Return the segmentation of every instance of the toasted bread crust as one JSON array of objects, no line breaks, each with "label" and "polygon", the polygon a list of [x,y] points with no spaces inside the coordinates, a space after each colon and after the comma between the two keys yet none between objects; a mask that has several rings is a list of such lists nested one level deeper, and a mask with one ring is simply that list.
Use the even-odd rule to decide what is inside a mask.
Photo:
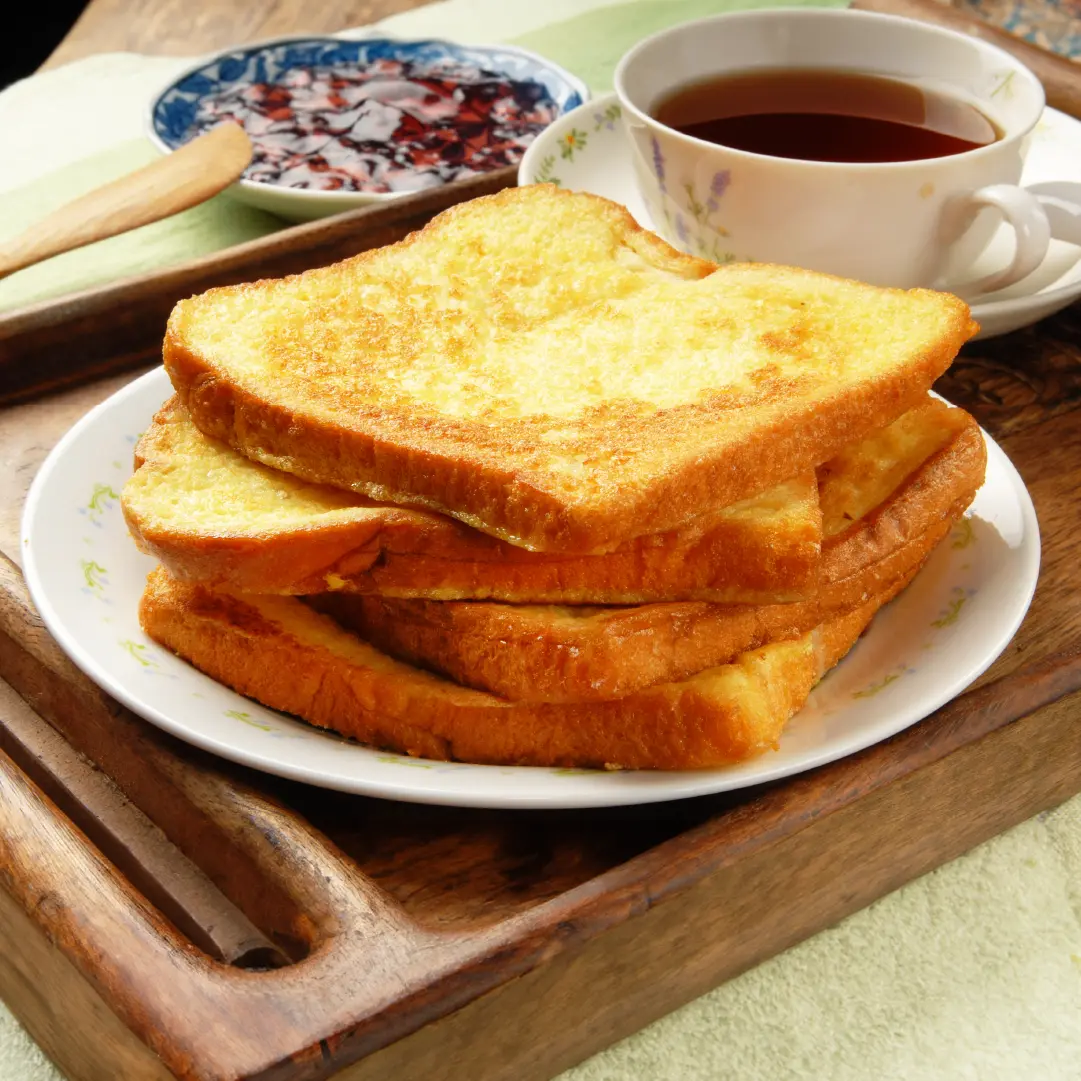
[{"label": "toasted bread crust", "polygon": [[[968,414],[931,399],[884,431],[821,470],[822,498],[830,513],[816,596],[797,603],[754,606],[700,603],[656,604],[624,608],[562,610],[557,608],[480,603],[439,603],[371,597],[321,596],[309,601],[389,654],[442,673],[466,685],[522,701],[572,701],[621,697],[654,683],[679,679],[763,644],[800,635],[832,615],[854,609],[919,567],[961,516],[983,481],[987,450],[977,424]],[[862,514],[844,528],[848,514]],[[867,499],[882,499],[865,512]]]},{"label": "toasted bread crust", "polygon": [[[215,290],[176,306],[164,342],[164,363],[181,399],[200,429],[257,461],[303,478],[390,502],[434,509],[516,545],[538,550],[581,553],[611,550],[635,537],[677,529],[703,513],[736,502],[818,464],[916,404],[976,328],[958,298],[922,291],[882,290],[785,267],[716,267],[680,254],[639,228],[625,210],[600,198],[539,187],[513,190],[454,208],[405,241],[305,276]],[[652,274],[670,275],[723,326],[725,297],[744,294],[773,300],[781,322],[755,340],[746,379],[687,391],[687,401],[653,406],[616,387],[594,395],[565,424],[550,405],[531,411],[516,400],[490,417],[455,413],[412,390],[410,359],[436,339],[457,351],[452,369],[466,382],[489,372],[477,353],[483,336],[462,343],[435,314],[397,302],[397,322],[364,306],[356,310],[356,328],[324,343],[316,297],[340,298],[356,282],[380,282],[387,267],[440,248],[440,237],[482,246],[498,234],[512,214],[603,224],[621,252],[632,252]],[[574,337],[637,325],[626,296],[614,307],[591,293],[560,332]],[[244,313],[274,372],[238,368],[229,344],[215,345],[205,328],[225,323]],[[554,273],[540,249],[506,259],[511,271]],[[518,341],[527,330],[513,306],[497,325],[504,340]],[[846,304],[853,310],[846,333],[830,339],[835,312]],[[268,309],[284,324],[277,337],[256,328]],[[652,317],[660,335],[673,306],[666,293]],[[912,328],[908,339],[884,331],[904,316]],[[392,380],[386,358],[394,348],[406,359]],[[498,264],[498,242],[494,239],[479,256]],[[469,232],[477,220],[489,229]],[[498,382],[508,368],[489,373]],[[619,369],[614,357],[602,370]]]},{"label": "toasted bread crust", "polygon": [[622,698],[655,684],[683,679],[706,668],[729,663],[739,654],[775,642],[799,637],[825,621],[853,611],[917,571],[964,511],[959,505],[953,515],[855,576],[828,584],[815,599],[775,605],[726,605],[697,602],[654,604],[627,608],[566,610],[535,606],[390,600],[386,598],[326,594],[308,598],[309,604],[386,652],[406,662],[435,671],[466,685],[516,701],[573,702]]},{"label": "toasted bread crust", "polygon": [[[984,480],[987,456],[985,441],[976,421],[963,410],[930,398],[890,427],[913,430],[924,439],[913,449],[934,448],[915,469],[907,454],[898,454],[898,465],[907,473],[889,496],[844,527],[833,520],[844,503],[844,495],[833,488],[861,488],[861,465],[851,463],[851,457],[873,452],[874,437],[819,469],[819,484],[828,535],[823,544],[823,580],[839,582],[884,559],[925,531],[929,524],[958,516],[968,507]],[[933,436],[937,445],[927,443],[927,436]],[[858,498],[866,499],[866,486]]]},{"label": "toasted bread crust", "polygon": [[374,746],[427,758],[513,765],[678,769],[710,767],[745,760],[775,746],[786,723],[801,706],[819,677],[851,647],[886,597],[882,597],[811,634],[741,655],[734,664],[712,669],[680,683],[661,684],[622,700],[574,705],[514,703],[462,687],[390,659],[293,598],[242,596],[175,581],[159,568],[151,574],[139,611],[145,632],[213,678],[263,703]]},{"label": "toasted bread crust", "polygon": [[[820,552],[821,518],[814,475],[786,482],[761,497],[698,519],[679,531],[633,539],[607,555],[569,557],[530,552],[485,535],[443,515],[371,502],[340,490],[312,487],[251,462],[198,432],[174,398],[159,410],[136,448],[136,471],[121,495],[128,527],[140,548],[156,557],[177,578],[244,592],[306,594],[332,590],[445,600],[478,599],[540,603],[630,603],[696,597],[747,603],[796,599],[813,592]],[[189,511],[190,487],[207,485],[213,477],[213,497],[228,507],[201,520]]]}]

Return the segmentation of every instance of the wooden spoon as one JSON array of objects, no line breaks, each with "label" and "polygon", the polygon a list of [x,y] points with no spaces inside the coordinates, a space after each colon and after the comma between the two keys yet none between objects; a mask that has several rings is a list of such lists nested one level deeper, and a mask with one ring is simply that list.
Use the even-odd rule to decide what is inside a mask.
[{"label": "wooden spoon", "polygon": [[244,130],[237,123],[224,122],[159,161],[94,190],[55,211],[0,248],[0,278],[58,254],[155,222],[201,203],[236,181],[251,160],[252,146]]}]

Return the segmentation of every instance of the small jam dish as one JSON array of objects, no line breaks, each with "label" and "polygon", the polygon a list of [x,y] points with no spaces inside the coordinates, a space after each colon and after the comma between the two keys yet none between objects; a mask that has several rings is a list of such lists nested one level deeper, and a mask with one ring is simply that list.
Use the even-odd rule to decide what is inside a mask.
[{"label": "small jam dish", "polygon": [[205,60],[173,80],[150,104],[149,137],[166,154],[222,121],[232,119],[243,125],[254,147],[252,163],[231,190],[238,199],[291,220],[314,219],[518,163],[530,143],[547,125],[588,99],[588,89],[579,79],[536,54],[510,46],[466,46],[444,41],[308,37],[283,39],[232,49]]}]

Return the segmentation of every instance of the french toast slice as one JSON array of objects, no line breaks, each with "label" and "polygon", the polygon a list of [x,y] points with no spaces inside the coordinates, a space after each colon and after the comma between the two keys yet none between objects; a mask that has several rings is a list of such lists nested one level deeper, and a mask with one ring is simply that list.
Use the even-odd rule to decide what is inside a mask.
[{"label": "french toast slice", "polygon": [[851,612],[907,574],[916,573],[963,512],[959,506],[954,516],[937,524],[896,552],[849,579],[826,585],[817,597],[799,602],[763,605],[682,602],[624,607],[521,606],[485,603],[400,601],[341,594],[321,594],[305,599],[310,606],[400,660],[512,701],[557,703],[611,700],[633,695],[653,685],[682,680],[702,670],[731,662],[739,654],[771,643],[799,637],[825,621]]},{"label": "french toast slice", "polygon": [[443,674],[463,684],[519,701],[575,701],[621,697],[654,683],[680,679],[766,643],[800,635],[830,617],[855,608],[920,566],[963,514],[983,480],[987,450],[976,422],[964,411],[932,398],[822,467],[819,472],[825,537],[818,593],[802,602],[761,605],[688,602],[619,607],[574,607],[480,603],[444,603],[334,594],[309,598],[309,603],[393,656]]},{"label": "french toast slice", "polygon": [[800,637],[742,654],[731,664],[706,670],[682,682],[659,684],[623,699],[575,704],[515,703],[458,685],[390,658],[293,597],[244,595],[176,581],[159,567],[150,575],[140,608],[140,620],[148,635],[218,681],[262,703],[373,746],[425,758],[511,765],[661,769],[673,770],[717,766],[745,760],[776,746],[784,726],[804,703],[812,687],[854,644],[880,605],[903,586],[903,580],[859,608]]},{"label": "french toast slice", "polygon": [[509,190],[451,208],[402,242],[295,276],[215,289],[177,304],[169,320],[163,348],[164,364],[185,407],[202,432],[275,469],[382,501],[437,510],[514,545],[536,550],[583,553],[610,551],[635,537],[671,531],[813,468],[918,403],[976,328],[963,301],[944,293],[883,289],[798,269],[754,264],[720,266],[681,254],[637,225],[624,208],[599,197],[541,185]]},{"label": "french toast slice", "polygon": [[512,602],[621,604],[694,597],[750,603],[795,600],[814,591],[820,554],[821,517],[814,473],[786,481],[771,490],[701,518],[674,532],[631,540],[612,553],[594,556],[555,556],[514,547],[435,512],[379,504],[344,490],[310,484],[252,461],[198,431],[175,397],[157,413],[136,448],[136,471],[123,490],[121,502],[130,531],[141,549],[155,556],[177,578],[245,592],[303,594],[334,590],[442,600],[489,599]]}]

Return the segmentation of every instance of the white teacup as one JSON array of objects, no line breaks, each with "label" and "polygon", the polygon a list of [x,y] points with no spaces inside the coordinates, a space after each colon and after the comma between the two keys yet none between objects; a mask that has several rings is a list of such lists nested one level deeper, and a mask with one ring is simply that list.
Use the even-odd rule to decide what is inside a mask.
[{"label": "white teacup", "polygon": [[[749,11],[702,19],[659,33],[636,46],[619,62],[615,82],[631,143],[637,182],[658,230],[675,247],[719,262],[748,260],[801,266],[881,285],[949,287],[968,296],[1005,287],[1034,271],[1045,257],[1050,236],[1047,217],[1035,196],[1018,186],[1029,136],[1044,110],[1043,88],[1027,67],[993,45],[942,28],[897,17],[850,10],[808,8]],[[996,124],[1003,137],[994,143],[951,156],[923,160],[862,164],[793,160],[732,149],[681,134],[651,116],[659,101],[680,86],[724,74],[777,68],[813,68],[859,72],[895,78],[966,100]],[[1013,226],[1018,244],[1011,265],[977,283],[958,280],[987,244],[1003,217]]]}]

